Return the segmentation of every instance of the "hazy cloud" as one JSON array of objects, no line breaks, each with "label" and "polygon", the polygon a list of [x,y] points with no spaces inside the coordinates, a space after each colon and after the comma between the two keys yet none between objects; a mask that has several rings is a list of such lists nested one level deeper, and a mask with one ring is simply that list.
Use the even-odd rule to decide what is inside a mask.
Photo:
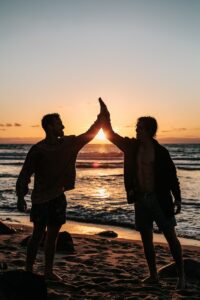
[{"label": "hazy cloud", "polygon": [[165,133],[176,131],[185,131],[188,129],[186,128],[175,128],[167,130],[163,130],[160,132]]},{"label": "hazy cloud", "polygon": [[36,128],[41,126],[39,125],[32,125],[29,127],[33,127]]},{"label": "hazy cloud", "polygon": [[17,127],[21,127],[22,125],[22,124],[15,122],[14,124],[10,123],[2,124],[1,122],[0,127],[5,127],[3,126],[7,127],[11,127],[13,126]]},{"label": "hazy cloud", "polygon": [[180,131],[186,131],[188,129],[186,128],[178,128],[175,130]]}]

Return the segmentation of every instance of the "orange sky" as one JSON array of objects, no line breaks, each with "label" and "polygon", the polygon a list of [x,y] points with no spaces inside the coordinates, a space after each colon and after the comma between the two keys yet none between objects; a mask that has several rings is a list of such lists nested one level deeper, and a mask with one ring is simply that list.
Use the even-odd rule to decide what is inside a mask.
[{"label": "orange sky", "polygon": [[200,107],[200,92],[199,88],[200,68],[199,54],[200,50],[200,37],[199,33],[200,23],[200,1],[166,1],[150,0],[134,1],[130,0],[118,1],[113,0],[101,1],[84,0],[70,1],[51,1],[38,0],[32,1],[0,1],[0,39],[1,43],[0,70],[0,142],[34,142],[43,137],[43,132],[40,126],[40,121],[43,115],[53,112],[59,112],[65,126],[65,134],[80,134],[87,130],[94,120],[99,111],[98,97],[102,97],[106,102],[111,113],[113,128],[123,136],[135,136],[135,124],[138,117],[145,115],[151,115],[157,119],[159,127],[157,137],[161,142],[200,142],[200,123],[199,119]]}]

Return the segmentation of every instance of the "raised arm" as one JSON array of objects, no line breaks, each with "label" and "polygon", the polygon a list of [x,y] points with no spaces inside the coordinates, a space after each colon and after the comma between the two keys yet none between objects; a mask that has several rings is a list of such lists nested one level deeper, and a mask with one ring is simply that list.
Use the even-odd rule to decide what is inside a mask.
[{"label": "raised arm", "polygon": [[108,140],[117,146],[120,150],[125,151],[126,145],[128,141],[128,139],[123,137],[116,133],[114,131],[112,127],[110,118],[110,114],[108,110],[106,105],[101,98],[99,98],[99,102],[101,107],[101,112],[100,114],[102,122],[102,127],[106,136]]},{"label": "raised arm", "polygon": [[76,143],[78,148],[80,149],[86,144],[90,142],[96,135],[100,129],[102,124],[100,113],[97,117],[97,119],[95,121],[88,130],[84,133],[80,135],[76,136]]}]

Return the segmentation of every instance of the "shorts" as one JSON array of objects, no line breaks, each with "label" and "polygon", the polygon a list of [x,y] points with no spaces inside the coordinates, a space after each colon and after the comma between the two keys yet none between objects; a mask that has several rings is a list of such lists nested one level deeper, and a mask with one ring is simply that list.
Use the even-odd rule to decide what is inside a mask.
[{"label": "shorts", "polygon": [[152,230],[153,228],[153,222],[155,221],[158,227],[161,231],[172,228],[177,225],[176,222],[175,216],[169,217],[166,216],[161,208],[155,193],[144,193],[138,196],[137,195],[137,200],[134,205],[135,207],[135,227],[137,231],[140,231],[148,229]]},{"label": "shorts", "polygon": [[49,225],[61,225],[65,223],[66,221],[66,208],[67,204],[65,195],[61,193],[61,195],[47,202],[40,204],[33,204],[31,208],[30,217],[30,221],[38,224]]}]

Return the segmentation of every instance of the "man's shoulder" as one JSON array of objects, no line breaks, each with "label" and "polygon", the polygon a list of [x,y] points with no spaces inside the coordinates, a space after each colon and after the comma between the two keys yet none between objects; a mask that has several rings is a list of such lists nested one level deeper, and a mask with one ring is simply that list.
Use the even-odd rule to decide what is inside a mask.
[{"label": "man's shoulder", "polygon": [[30,150],[36,152],[41,150],[39,149],[43,149],[44,148],[46,144],[45,145],[45,140],[44,139],[40,141],[34,145],[32,147]]},{"label": "man's shoulder", "polygon": [[135,150],[134,149],[136,150],[138,148],[139,142],[136,138],[125,137],[124,136],[123,141],[124,152],[131,153],[129,152],[133,153],[131,152]]},{"label": "man's shoulder", "polygon": [[124,139],[124,141],[131,145],[132,144],[136,144],[138,142],[136,138],[132,137],[132,138],[125,136]]},{"label": "man's shoulder", "polygon": [[32,146],[29,151],[28,154],[31,157],[35,159],[36,159],[41,156],[41,155],[45,150],[46,149],[45,146],[44,140],[42,140]]},{"label": "man's shoulder", "polygon": [[58,143],[57,143],[54,145],[49,144],[44,141],[46,140],[42,140],[38,142],[38,143],[33,146],[35,148],[33,149],[37,151],[44,150],[51,150],[55,148],[55,149],[59,146],[66,146],[68,144],[75,142],[76,138],[76,136],[74,135],[67,135],[69,136],[64,136],[58,139]]},{"label": "man's shoulder", "polygon": [[158,141],[154,139],[153,141],[156,149],[158,151],[164,155],[169,155],[169,152],[165,146],[161,145]]},{"label": "man's shoulder", "polygon": [[138,147],[140,143],[141,142],[137,139],[133,137],[132,138],[126,137],[125,138],[128,146],[129,146],[133,148],[136,148],[134,147],[138,148]]},{"label": "man's shoulder", "polygon": [[40,152],[41,152],[39,146],[37,146],[41,143],[39,142],[31,146],[27,153],[26,158],[27,159],[31,160],[37,158]]},{"label": "man's shoulder", "polygon": [[38,151],[39,148],[42,141],[40,141],[30,147],[29,151],[28,152],[30,153]]}]

